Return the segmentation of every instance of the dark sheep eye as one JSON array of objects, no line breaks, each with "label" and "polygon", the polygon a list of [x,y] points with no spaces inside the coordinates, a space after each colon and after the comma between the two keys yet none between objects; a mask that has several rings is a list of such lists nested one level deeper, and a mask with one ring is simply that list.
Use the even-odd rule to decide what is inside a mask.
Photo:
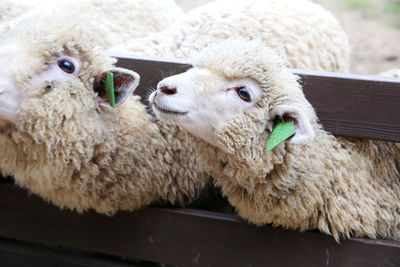
[{"label": "dark sheep eye", "polygon": [[238,87],[236,90],[237,93],[241,99],[247,102],[251,102],[251,96],[247,89],[244,87]]},{"label": "dark sheep eye", "polygon": [[69,74],[70,74],[74,73],[75,69],[75,67],[73,63],[70,60],[66,59],[62,59],[57,62],[57,63],[60,68],[60,69]]}]

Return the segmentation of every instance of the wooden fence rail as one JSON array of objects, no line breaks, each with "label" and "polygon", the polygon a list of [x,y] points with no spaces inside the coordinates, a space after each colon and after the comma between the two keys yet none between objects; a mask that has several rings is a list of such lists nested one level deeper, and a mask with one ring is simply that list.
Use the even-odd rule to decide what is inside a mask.
[{"label": "wooden fence rail", "polygon": [[[80,215],[70,211],[62,211],[37,197],[28,195],[26,191],[15,186],[9,180],[3,179],[0,183],[0,266],[42,266],[47,263],[62,266],[120,266],[141,265],[150,266],[152,262],[189,266],[400,266],[400,242],[384,240],[354,239],[345,240],[338,244],[329,236],[316,232],[297,232],[268,226],[258,227],[248,224],[237,216],[207,211],[184,209],[149,208],[134,212],[119,212],[113,218],[91,212]],[[400,142],[400,81],[394,79],[293,70],[301,76],[305,94],[315,108],[324,127],[335,134],[341,135]],[[190,62],[180,61],[170,61],[163,59],[133,58],[117,54],[119,66],[133,69],[142,76],[141,86],[136,92],[144,97],[148,88],[153,88],[162,77],[183,71],[191,66]]]},{"label": "wooden fence rail", "polygon": [[[396,142],[400,142],[400,79],[372,76],[296,70],[292,71],[300,76],[305,94],[315,109],[322,124],[326,130],[336,135],[375,139]],[[155,58],[132,58],[126,55],[114,55],[119,58],[118,65],[138,72],[142,78],[141,84],[136,91],[137,95],[146,96],[150,88],[154,88],[161,79],[167,75],[177,74],[186,70],[192,66],[189,61],[177,61]],[[146,103],[146,97],[142,97],[143,103]]]}]

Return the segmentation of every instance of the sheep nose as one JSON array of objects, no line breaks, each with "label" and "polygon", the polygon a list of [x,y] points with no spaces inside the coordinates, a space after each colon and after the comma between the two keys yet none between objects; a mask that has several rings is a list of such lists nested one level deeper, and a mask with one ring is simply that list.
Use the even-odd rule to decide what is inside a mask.
[{"label": "sheep nose", "polygon": [[173,87],[166,86],[162,86],[158,88],[158,92],[159,92],[169,95],[175,94],[177,93],[177,89]]}]

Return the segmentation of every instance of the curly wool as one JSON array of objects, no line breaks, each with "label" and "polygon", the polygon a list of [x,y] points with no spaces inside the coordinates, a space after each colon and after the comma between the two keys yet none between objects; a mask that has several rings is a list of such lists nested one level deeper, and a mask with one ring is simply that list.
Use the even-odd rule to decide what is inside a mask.
[{"label": "curly wool", "polygon": [[[49,17],[70,16],[74,19],[78,17],[80,22],[91,27],[102,40],[105,48],[118,44],[126,44],[135,38],[144,37],[151,33],[157,32],[165,29],[170,25],[179,20],[184,14],[182,9],[176,4],[174,0],[108,0],[65,0],[59,1],[39,0],[33,1],[25,1],[19,4],[15,3],[6,4],[4,10],[11,10],[7,13],[12,13],[6,19],[17,17],[22,13],[22,21],[27,17],[39,17],[44,15]],[[45,27],[43,30],[47,31]]]},{"label": "curly wool", "polygon": [[[199,138],[194,138],[195,148],[205,169],[211,173],[232,205],[236,208],[240,216],[258,225],[268,224],[301,230],[318,229],[325,233],[333,235],[336,240],[353,236],[376,238],[388,238],[400,240],[400,153],[399,144],[375,141],[336,137],[324,131],[319,124],[313,108],[305,98],[297,79],[285,66],[284,60],[272,50],[257,42],[251,43],[238,40],[210,48],[203,53],[197,61],[197,66],[219,73],[228,79],[252,78],[263,88],[263,97],[257,104],[246,111],[244,115],[234,117],[221,128],[217,129],[215,134],[218,139],[219,147],[212,146]],[[269,135],[268,124],[271,120],[270,111],[277,106],[285,104],[297,107],[306,113],[310,120],[316,135],[314,141],[303,144],[294,144],[289,141],[285,141],[270,152],[266,151],[265,144]]]},{"label": "curly wool", "polygon": [[10,20],[17,17],[25,12],[26,12],[33,6],[30,6],[28,2],[18,2],[11,0],[2,0],[0,3],[0,23]]},{"label": "curly wool", "polygon": [[[112,214],[120,209],[133,210],[156,201],[168,201],[175,204],[182,204],[196,198],[198,194],[209,178],[199,165],[189,137],[174,127],[168,127],[152,118],[140,102],[138,97],[130,96],[127,101],[116,109],[99,105],[99,97],[93,90],[94,77],[113,67],[115,60],[105,55],[101,48],[93,48],[100,43],[102,37],[75,18],[40,16],[20,19],[17,24],[0,37],[0,45],[19,47],[28,42],[30,46],[21,48],[24,53],[19,55],[23,64],[14,67],[18,70],[15,75],[14,80],[18,88],[26,97],[18,113],[17,123],[0,129],[0,146],[5,153],[0,153],[0,168],[3,175],[13,176],[16,184],[23,187],[62,208],[67,208],[82,212],[88,209],[94,209],[99,213]],[[32,87],[31,78],[42,72],[48,62],[64,54],[81,59],[82,65],[78,77],[66,82],[54,82],[50,90],[45,87]]]},{"label": "curly wool", "polygon": [[349,44],[348,37],[337,20],[326,10],[319,5],[307,0],[260,0],[244,1],[218,0],[201,6],[190,11],[179,21],[162,32],[152,34],[145,38],[132,40],[131,44],[115,47],[111,50],[133,52],[153,56],[159,56],[177,58],[193,58],[202,48],[230,37],[240,37],[248,39],[261,39],[263,43],[277,50],[283,57],[287,58],[291,68],[347,72],[349,68]]}]

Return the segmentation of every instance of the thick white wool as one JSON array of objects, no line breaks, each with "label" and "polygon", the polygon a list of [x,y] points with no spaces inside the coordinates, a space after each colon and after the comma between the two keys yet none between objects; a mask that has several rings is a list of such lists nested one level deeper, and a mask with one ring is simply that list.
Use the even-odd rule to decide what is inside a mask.
[{"label": "thick white wool", "polygon": [[190,58],[195,56],[202,48],[230,37],[240,37],[248,39],[261,39],[265,45],[273,48],[286,58],[291,68],[346,72],[349,68],[349,46],[348,37],[337,20],[326,10],[319,5],[307,0],[254,0],[248,1],[232,0],[219,0],[201,6],[190,11],[179,21],[160,33],[151,34],[147,38],[132,40],[129,45],[118,46],[113,48],[114,51],[124,51],[154,56],[160,56],[178,58]]},{"label": "thick white wool", "polygon": [[45,0],[37,0],[33,1],[22,1],[19,3],[5,3],[3,9],[0,3],[0,10],[9,11],[4,17],[4,21],[21,15],[30,17],[45,15],[56,18],[60,16],[64,16],[79,17],[79,20],[84,24],[94,28],[99,36],[103,40],[107,47],[118,44],[124,44],[135,38],[147,36],[148,34],[160,31],[165,29],[171,24],[179,20],[184,14],[182,9],[176,4],[174,0],[87,0],[63,0],[59,1]]}]

